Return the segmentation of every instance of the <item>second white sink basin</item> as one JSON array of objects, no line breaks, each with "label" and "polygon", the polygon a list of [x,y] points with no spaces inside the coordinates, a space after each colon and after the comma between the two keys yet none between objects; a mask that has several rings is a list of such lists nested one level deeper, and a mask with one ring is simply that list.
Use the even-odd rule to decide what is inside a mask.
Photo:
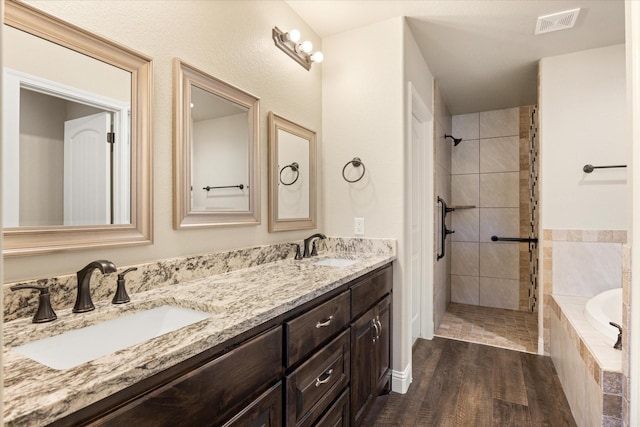
[{"label": "second white sink basin", "polygon": [[210,313],[172,306],[165,305],[123,316],[86,327],[65,332],[59,335],[45,338],[15,347],[15,351],[46,366],[59,370],[69,369],[95,359],[143,342],[211,317]]},{"label": "second white sink basin", "polygon": [[336,258],[328,258],[313,263],[316,265],[336,267],[345,267],[361,262],[358,260],[350,259]]}]

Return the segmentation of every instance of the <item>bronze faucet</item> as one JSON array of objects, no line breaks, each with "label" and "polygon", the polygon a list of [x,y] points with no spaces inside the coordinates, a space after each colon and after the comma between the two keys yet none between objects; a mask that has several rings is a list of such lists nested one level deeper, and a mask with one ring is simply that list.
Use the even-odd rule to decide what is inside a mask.
[{"label": "bronze faucet", "polygon": [[98,269],[104,274],[116,272],[116,266],[111,261],[105,260],[98,260],[90,263],[81,270],[77,272],[77,296],[73,311],[75,313],[87,312],[96,309],[92,301],[90,291],[90,281],[93,270]]},{"label": "bronze faucet", "polygon": [[[316,242],[313,240],[317,238],[322,239],[326,239],[325,235],[321,233],[316,233],[305,239],[304,240],[304,250],[303,257],[305,258],[317,255],[317,249]],[[311,252],[309,249],[309,244],[313,241],[312,248]]]}]

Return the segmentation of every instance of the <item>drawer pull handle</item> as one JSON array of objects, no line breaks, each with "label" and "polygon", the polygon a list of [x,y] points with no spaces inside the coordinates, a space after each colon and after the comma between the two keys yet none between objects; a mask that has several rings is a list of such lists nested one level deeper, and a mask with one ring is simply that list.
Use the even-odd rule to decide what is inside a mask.
[{"label": "drawer pull handle", "polygon": [[327,320],[323,321],[319,321],[316,325],[316,328],[320,328],[329,326],[332,320],[333,316],[330,316]]},{"label": "drawer pull handle", "polygon": [[326,376],[322,379],[320,379],[321,377],[316,378],[315,386],[318,387],[323,384],[326,384],[329,380],[333,372],[333,369],[329,369],[329,370],[325,372],[320,376]]}]

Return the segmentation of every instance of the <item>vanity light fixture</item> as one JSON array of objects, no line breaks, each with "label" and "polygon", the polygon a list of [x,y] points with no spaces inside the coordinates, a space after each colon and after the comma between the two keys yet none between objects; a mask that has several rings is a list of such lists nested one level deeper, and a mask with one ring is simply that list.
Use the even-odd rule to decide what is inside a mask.
[{"label": "vanity light fixture", "polygon": [[299,43],[301,36],[298,30],[293,29],[288,32],[284,32],[277,27],[274,27],[272,31],[272,37],[276,46],[309,71],[313,62],[318,63],[323,62],[323,55],[321,51],[313,52],[313,46],[310,41],[306,41]]}]

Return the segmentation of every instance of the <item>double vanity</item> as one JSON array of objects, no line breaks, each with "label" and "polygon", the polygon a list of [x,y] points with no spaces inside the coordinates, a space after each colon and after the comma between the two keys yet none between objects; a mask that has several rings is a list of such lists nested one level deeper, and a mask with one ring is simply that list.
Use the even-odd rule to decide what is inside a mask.
[{"label": "double vanity", "polygon": [[[23,318],[7,322],[4,329],[5,399],[5,422],[7,426],[68,425],[107,425],[126,424],[149,425],[292,426],[359,425],[376,395],[390,388],[392,266],[395,253],[339,252],[321,251],[319,256],[296,260],[292,257],[141,292],[131,292],[130,303],[114,305],[110,300],[97,301],[95,310],[87,313],[72,313],[70,309],[58,310],[58,320],[40,325]],[[72,341],[66,359],[93,352],[100,346],[100,338],[92,344],[89,335],[102,334],[110,340],[123,342],[135,332],[134,322],[146,322],[150,322],[145,329],[159,335],[86,361],[62,361],[70,364],[53,368],[24,355],[18,348],[26,343],[78,333],[84,328],[107,328]],[[163,328],[184,320],[182,315],[193,316],[192,323],[164,333]]]}]

